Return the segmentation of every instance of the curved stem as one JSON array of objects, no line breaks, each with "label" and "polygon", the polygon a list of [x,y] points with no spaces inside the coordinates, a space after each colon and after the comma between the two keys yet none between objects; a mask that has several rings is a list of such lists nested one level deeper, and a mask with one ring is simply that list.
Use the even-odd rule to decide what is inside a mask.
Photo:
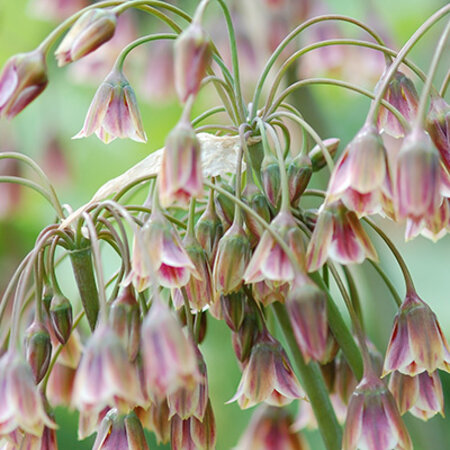
[{"label": "curved stem", "polygon": [[405,282],[407,295],[415,292],[415,287],[411,275],[403,258],[393,243],[380,227],[377,226],[371,219],[367,218],[363,218],[364,221],[371,226],[374,231],[382,238],[393,254],[399,265],[403,275]]},{"label": "curved stem", "polygon": [[425,125],[427,110],[427,101],[430,94],[433,79],[437,69],[438,65],[443,53],[445,46],[447,40],[450,32],[450,20],[446,26],[444,31],[439,41],[433,56],[427,78],[420,97],[417,113],[414,125],[415,128],[423,128]]},{"label": "curved stem", "polygon": [[259,99],[261,95],[264,83],[271,69],[280,55],[288,44],[303,31],[310,26],[323,21],[341,21],[351,23],[361,28],[369,33],[379,44],[384,45],[384,43],[380,36],[364,24],[350,17],[341,15],[323,15],[305,21],[288,34],[272,54],[269,60],[266,64],[258,80],[253,98],[251,111],[249,116],[251,121],[255,117],[258,107]]},{"label": "curved stem", "polygon": [[439,94],[442,97],[444,97],[448,86],[450,82],[450,70],[449,70],[446,75],[443,81],[440,89]]},{"label": "curved stem", "polygon": [[343,265],[342,267],[347,283],[348,288],[348,292],[350,297],[353,308],[363,331],[365,329],[362,310],[360,297],[358,291],[354,278],[348,266]]},{"label": "curved stem", "polygon": [[194,119],[193,119],[191,123],[193,127],[194,127],[204,120],[213,115],[218,113],[225,112],[227,112],[226,111],[225,107],[221,106],[217,106],[219,107],[214,107],[204,112],[198,116]]},{"label": "curved stem", "polygon": [[394,286],[388,277],[379,264],[369,259],[368,260],[368,261],[374,268],[383,280],[386,285],[391,293],[392,296],[396,304],[396,306],[400,307],[402,303],[402,301]]},{"label": "curved stem", "polygon": [[375,125],[377,118],[381,100],[383,98],[390,81],[405,57],[416,43],[435,23],[449,12],[450,12],[450,4],[440,9],[422,24],[401,49],[397,56],[389,68],[380,85],[375,99],[371,105],[366,119],[366,123]]}]

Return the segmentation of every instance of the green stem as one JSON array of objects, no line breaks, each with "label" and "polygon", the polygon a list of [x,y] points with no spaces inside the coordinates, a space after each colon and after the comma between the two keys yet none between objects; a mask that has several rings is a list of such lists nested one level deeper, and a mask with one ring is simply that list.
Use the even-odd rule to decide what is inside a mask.
[{"label": "green stem", "polygon": [[189,212],[188,221],[187,232],[188,236],[193,237],[195,237],[195,215],[196,201],[194,197],[193,197],[190,202]]},{"label": "green stem", "polygon": [[192,314],[190,305],[189,300],[185,286],[184,286],[180,288],[181,290],[184,302],[184,306],[186,317],[187,325],[190,333],[193,338],[195,333],[194,331],[194,327],[193,316]]},{"label": "green stem", "polygon": [[297,344],[285,307],[279,303],[273,303],[273,310],[290,350],[299,373],[300,380],[310,402],[326,447],[328,450],[337,450],[341,449],[342,431],[338,422],[333,408],[321,373],[317,363],[313,362],[306,364]]},{"label": "green stem", "polygon": [[448,86],[450,82],[450,70],[449,70],[446,75],[443,81],[440,89],[439,94],[442,97],[444,97]]},{"label": "green stem", "polygon": [[191,123],[193,127],[194,127],[204,120],[213,115],[218,113],[225,112],[226,112],[226,108],[222,106],[218,106],[210,109],[201,114],[194,119]]},{"label": "green stem", "polygon": [[433,56],[427,78],[420,97],[417,113],[414,125],[415,128],[424,128],[425,126],[427,110],[427,101],[430,94],[433,79],[435,75],[438,65],[443,53],[450,31],[450,20],[446,26],[444,31],[439,41]]},{"label": "green stem", "polygon": [[349,294],[353,308],[363,331],[365,330],[361,303],[360,298],[356,284],[353,276],[349,268],[344,265],[342,269],[346,278],[348,289]]},{"label": "green stem", "polygon": [[386,285],[391,293],[392,296],[396,304],[396,306],[400,307],[402,303],[402,301],[394,286],[386,274],[380,266],[380,265],[373,261],[369,259],[368,260],[369,262],[374,268],[383,280]]},{"label": "green stem", "polygon": [[450,12],[450,4],[440,9],[422,24],[416,32],[411,37],[402,48],[389,68],[380,85],[375,99],[371,105],[366,119],[366,123],[375,125],[376,122],[381,101],[392,78],[405,57],[417,42],[435,23],[449,12]]},{"label": "green stem", "polygon": [[380,37],[372,30],[364,24],[350,17],[339,15],[325,15],[309,19],[301,24],[288,34],[272,54],[269,60],[266,64],[258,80],[255,91],[252,103],[252,107],[250,113],[250,120],[253,120],[258,109],[258,105],[264,83],[267,78],[270,71],[278,58],[289,43],[304,30],[310,26],[323,21],[341,21],[351,23],[367,31],[379,44],[384,45],[384,43]]}]

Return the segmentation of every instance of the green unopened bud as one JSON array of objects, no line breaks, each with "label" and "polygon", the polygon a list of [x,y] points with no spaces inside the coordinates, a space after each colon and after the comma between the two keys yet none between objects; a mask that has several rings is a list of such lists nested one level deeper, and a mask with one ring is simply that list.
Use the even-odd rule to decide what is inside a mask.
[{"label": "green unopened bud", "polygon": [[70,336],[72,328],[72,307],[68,299],[61,294],[56,292],[51,302],[50,309],[50,315],[55,334],[58,340],[63,344],[67,342]]},{"label": "green unopened bud", "polygon": [[239,331],[243,322],[245,309],[244,308],[244,296],[242,292],[237,292],[232,294],[226,295],[221,295],[220,300],[224,319],[226,323],[231,330],[235,332]]},{"label": "green unopened bud", "polygon": [[[218,214],[222,220],[225,229],[228,229],[231,225],[233,221],[234,217],[235,206],[233,201],[224,195],[220,193],[216,196],[216,205]],[[222,181],[219,186],[224,189],[233,194],[234,194],[233,188],[228,184]]]},{"label": "green unopened bud", "polygon": [[[251,182],[252,183],[247,184],[243,193],[243,197],[251,208],[261,217],[267,222],[271,221],[270,207],[266,196],[259,190],[255,184]],[[251,215],[244,211],[243,211],[245,222],[253,238],[258,242],[264,231],[264,229],[258,221]]]},{"label": "green unopened bud", "polygon": [[264,191],[268,199],[272,205],[276,208],[281,198],[281,189],[280,168],[278,163],[273,157],[269,157],[265,156],[262,163],[261,172],[262,182]]},{"label": "green unopened bud", "polygon": [[247,313],[243,319],[242,323],[238,331],[232,334],[232,340],[233,348],[237,358],[241,363],[245,363],[248,359],[250,355],[251,350],[254,344],[259,333],[258,324],[258,320],[255,313]]},{"label": "green unopened bud", "polygon": [[27,330],[25,343],[26,351],[26,358],[32,370],[37,385],[43,378],[48,369],[51,358],[52,348],[50,336],[48,331],[42,323],[34,321]]},{"label": "green unopened bud", "polygon": [[312,172],[312,164],[311,159],[307,156],[303,155],[299,155],[288,164],[287,168],[287,172],[290,198],[291,204],[298,200],[305,190],[311,178]]},{"label": "green unopened bud", "polygon": [[[314,173],[322,169],[326,165],[326,161],[321,148],[319,145],[316,145],[309,153],[308,155],[310,159],[312,164],[312,169]],[[323,142],[331,157],[333,157],[336,153],[341,139],[336,138],[331,138],[323,140]]]}]

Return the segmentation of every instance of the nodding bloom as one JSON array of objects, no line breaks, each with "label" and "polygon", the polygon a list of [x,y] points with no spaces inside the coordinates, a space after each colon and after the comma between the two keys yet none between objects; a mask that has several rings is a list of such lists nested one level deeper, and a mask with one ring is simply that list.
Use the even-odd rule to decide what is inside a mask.
[{"label": "nodding bloom", "polygon": [[[269,230],[265,230],[261,239],[252,257],[244,274],[244,279],[247,284],[267,280],[281,284],[287,282],[291,282],[294,278],[296,270],[292,263],[285,252],[271,234]],[[300,268],[304,266],[305,250],[302,233],[295,221],[292,215],[289,211],[281,211],[274,219],[271,224],[271,228],[278,233],[294,255]]]},{"label": "nodding bloom", "polygon": [[119,449],[124,450],[148,450],[148,447],[141,422],[135,413],[131,412],[126,415],[120,415],[116,409],[111,409],[104,417],[99,427],[96,439],[93,446],[93,450],[115,450]]},{"label": "nodding bloom", "polygon": [[183,205],[187,205],[192,196],[196,198],[203,196],[203,178],[201,162],[201,146],[196,134],[190,123],[186,120],[182,119],[169,134],[166,140],[161,163],[160,173],[158,178],[159,186],[158,190],[160,201],[162,206],[167,207],[176,202]]},{"label": "nodding bloom", "polygon": [[202,379],[198,366],[196,350],[192,341],[184,332],[173,312],[160,299],[155,299],[149,312],[144,320],[142,328],[142,352],[147,392],[152,399],[159,401],[176,392],[181,388],[193,389]]},{"label": "nodding bloom", "polygon": [[447,170],[450,171],[450,106],[441,96],[432,96],[431,101],[430,110],[427,117],[426,128],[429,134],[440,154],[443,162]]},{"label": "nodding bloom", "polygon": [[57,442],[56,431],[54,428],[50,428],[46,426],[43,431],[42,436],[36,436],[32,434],[26,433],[22,435],[20,433],[16,433],[13,439],[14,443],[10,441],[5,447],[0,447],[4,450],[15,450],[19,449],[28,450],[33,450],[37,449],[42,450],[58,450],[58,446]]},{"label": "nodding bloom", "polygon": [[426,371],[430,374],[439,369],[450,372],[450,354],[448,344],[435,315],[429,306],[413,292],[407,295],[394,320],[394,325],[386,353],[383,371],[383,376],[395,370],[407,375],[414,376]]},{"label": "nodding bloom", "polygon": [[389,382],[389,388],[397,402],[399,410],[402,415],[408,411],[413,415],[425,421],[439,413],[444,417],[444,402],[442,386],[437,370],[431,374],[424,372],[412,377],[396,371],[391,374]]},{"label": "nodding bloom", "polygon": [[115,32],[117,21],[117,16],[111,10],[96,8],[83,13],[71,28],[62,41],[55,52],[56,59],[60,67],[77,60],[90,53],[112,38]]},{"label": "nodding bloom", "polygon": [[372,214],[382,211],[382,195],[392,197],[392,189],[386,149],[374,125],[365,125],[348,145],[338,161],[330,179],[327,194],[328,203],[340,199],[351,210],[356,212],[360,216]]},{"label": "nodding bloom", "polygon": [[44,407],[41,395],[35,383],[34,377],[31,368],[19,354],[11,349],[0,358],[0,435],[7,435],[19,429],[32,435],[40,437],[44,430],[44,426],[51,428],[56,428],[55,424],[46,413]]},{"label": "nodding bloom", "polygon": [[46,62],[44,53],[37,49],[31,52],[14,55],[7,61],[0,75],[0,117],[6,117],[10,119],[16,116],[44,90],[48,83]]},{"label": "nodding bloom", "polygon": [[375,249],[354,212],[348,210],[341,201],[328,205],[322,205],[319,211],[318,218],[308,246],[306,255],[308,272],[312,272],[321,268],[329,258],[340,264],[361,263],[366,258],[374,260],[378,259]]},{"label": "nodding bloom", "polygon": [[422,130],[415,129],[405,137],[397,159],[397,169],[394,196],[394,202],[400,219],[407,218],[419,224],[425,217],[434,215],[437,211],[442,200],[440,192],[441,186],[441,180],[440,157],[429,136]]},{"label": "nodding bloom", "polygon": [[293,399],[302,398],[303,393],[298,381],[292,369],[287,356],[279,342],[272,337],[267,331],[263,331],[253,346],[249,360],[244,369],[241,380],[236,393],[228,402],[229,403],[237,400],[241,409],[246,409],[264,401],[269,404],[276,406],[283,406],[290,403]]},{"label": "nodding bloom", "polygon": [[279,449],[288,450],[308,450],[309,448],[301,434],[292,430],[293,421],[291,416],[287,409],[266,405],[262,405],[254,412],[250,422],[234,450],[275,450]]},{"label": "nodding bloom", "polygon": [[394,398],[382,381],[373,374],[366,374],[356,388],[349,402],[343,438],[342,450],[356,450],[360,449],[381,450],[392,450],[396,449],[413,450],[411,439],[398,411]]},{"label": "nodding bloom", "polygon": [[169,414],[170,414],[166,399],[161,401],[151,402],[147,409],[138,407],[135,411],[144,427],[154,433],[158,444],[162,443],[164,444],[169,442],[170,438],[170,425]]},{"label": "nodding bloom", "polygon": [[138,405],[142,405],[146,402],[143,397],[136,367],[129,362],[128,355],[119,338],[111,326],[106,324],[100,324],[94,331],[88,342],[76,373],[72,395],[72,405],[81,412],[94,412],[98,413],[106,407],[116,407],[119,411],[126,412]]},{"label": "nodding bloom", "polygon": [[[419,99],[413,82],[400,71],[396,71],[388,85],[384,98],[385,100],[401,112],[407,122],[412,123],[416,115]],[[405,131],[399,122],[391,112],[382,106],[380,106],[377,125],[379,130],[389,134],[396,138],[404,136]],[[380,83],[382,83],[385,75],[389,69],[388,66],[380,79]]]},{"label": "nodding bloom", "polygon": [[127,79],[121,70],[114,69],[99,86],[89,108],[83,127],[79,133],[73,137],[77,139],[90,136],[94,133],[105,143],[107,144],[113,141],[117,138],[129,138],[138,142],[146,142],[147,138],[144,130],[135,94]]}]

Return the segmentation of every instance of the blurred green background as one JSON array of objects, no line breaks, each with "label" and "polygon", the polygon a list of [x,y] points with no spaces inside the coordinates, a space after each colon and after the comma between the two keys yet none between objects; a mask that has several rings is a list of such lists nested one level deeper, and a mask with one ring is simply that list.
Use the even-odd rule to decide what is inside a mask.
[{"label": "blurred green background", "polygon": [[[95,137],[79,140],[69,139],[81,129],[85,115],[97,85],[108,72],[107,64],[98,69],[95,77],[88,76],[82,83],[70,68],[57,69],[53,59],[49,58],[50,83],[44,94],[12,122],[0,121],[0,151],[20,151],[30,156],[42,166],[54,184],[61,200],[75,209],[87,201],[104,182],[122,172],[162,145],[168,132],[178,120],[180,108],[172,95],[162,101],[155,93],[149,100],[145,84],[151,84],[152,64],[158,69],[161,63],[158,59],[147,61],[149,55],[137,51],[130,59],[129,79],[136,90],[149,142],[144,145],[129,141],[116,141],[106,146]],[[234,393],[241,375],[231,348],[231,335],[223,324],[211,319],[207,338],[202,347],[208,365],[211,397],[217,421],[219,450],[232,448],[237,442],[251,414],[251,410],[242,412],[235,404],[223,405]],[[403,243],[403,229],[386,221],[380,221],[399,247],[410,267],[419,292],[436,313],[446,336],[450,339],[450,276],[450,237],[445,237],[435,244],[421,237],[409,243]],[[54,219],[51,209],[37,194],[21,189],[11,205],[0,195],[0,293],[15,267],[33,245],[39,231]],[[320,5],[319,12],[342,13],[366,21],[384,35],[393,48],[398,49],[426,18],[447,2],[436,0],[423,1],[415,0],[329,0]],[[369,104],[366,99],[332,88],[317,87],[300,97],[301,109],[320,131],[323,137],[336,136],[345,144],[360,127]],[[29,0],[0,0],[0,67],[12,54],[32,50],[56,24],[32,15]],[[395,310],[387,290],[367,264],[356,270],[369,335],[379,350],[385,352]],[[450,422],[440,417],[435,417],[426,424],[407,414],[405,419],[418,450],[446,450],[450,444]],[[76,415],[58,409],[60,449],[82,449],[92,447],[92,438],[76,443]],[[437,39],[442,29],[442,23],[428,33],[411,53],[411,58],[426,72]],[[388,251],[375,239],[381,262],[402,293],[403,291],[401,275]],[[135,35],[159,30],[152,19],[142,14],[133,14]],[[247,25],[255,26],[255,17],[247,13],[235,20],[239,31]],[[350,61],[347,54],[343,63],[354,64],[356,78],[361,77],[361,85],[367,81],[367,73],[358,75],[358,65],[365,61]],[[447,410],[450,399],[450,375],[441,373],[445,391]],[[201,95],[196,107],[198,112],[210,102],[211,93],[207,91]],[[313,450],[323,448],[316,432],[307,432]],[[450,56],[448,51],[437,76],[440,81],[449,66]],[[354,30],[344,26],[339,29],[343,36],[354,36]],[[213,0],[208,16],[213,21],[218,9]],[[192,12],[194,2],[178,2]],[[68,295],[77,296],[74,286],[67,286]],[[6,186],[0,184],[0,194],[5,193]],[[151,435],[149,439],[152,449],[156,445]],[[255,0],[253,4],[264,4],[264,0]],[[161,86],[159,93],[163,94],[167,86]],[[22,168],[22,175],[31,175]],[[149,70],[147,79],[141,75]],[[267,30],[259,30],[263,37]]]}]

